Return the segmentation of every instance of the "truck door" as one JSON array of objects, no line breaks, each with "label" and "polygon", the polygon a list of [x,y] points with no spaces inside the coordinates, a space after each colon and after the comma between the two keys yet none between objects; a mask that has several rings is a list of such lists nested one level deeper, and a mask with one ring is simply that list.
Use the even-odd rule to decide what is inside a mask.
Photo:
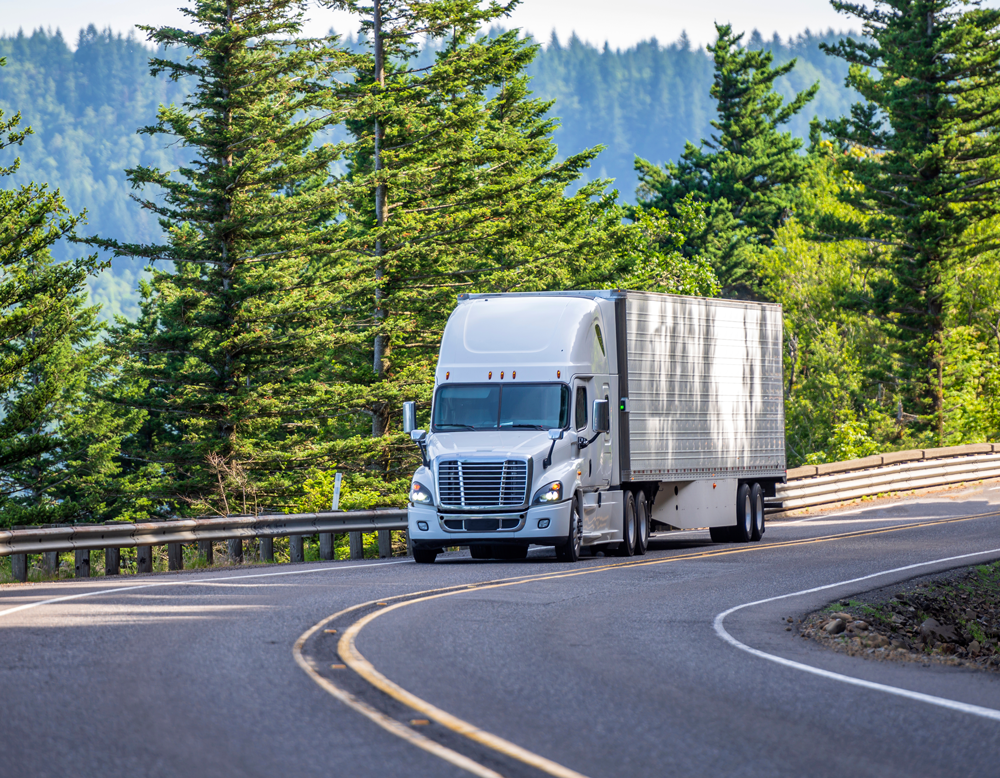
[{"label": "truck door", "polygon": [[[600,451],[600,463],[598,475],[598,485],[602,488],[610,487],[613,465],[612,440],[612,431],[603,435],[594,445],[596,457],[598,447]],[[609,383],[604,380],[601,387],[599,399],[611,401],[611,391]],[[616,423],[617,415],[614,411],[617,403],[611,402],[612,411],[611,416],[613,427]],[[598,465],[595,461],[595,469]]]}]

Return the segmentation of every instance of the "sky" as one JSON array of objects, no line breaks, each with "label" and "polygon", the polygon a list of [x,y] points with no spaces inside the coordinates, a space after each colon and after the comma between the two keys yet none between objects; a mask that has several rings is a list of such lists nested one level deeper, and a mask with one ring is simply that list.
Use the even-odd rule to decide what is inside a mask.
[{"label": "sky", "polygon": [[[640,41],[655,37],[662,43],[674,42],[684,30],[694,44],[705,44],[714,38],[713,21],[732,23],[735,29],[748,32],[756,28],[767,38],[776,32],[785,38],[807,30],[858,29],[857,21],[835,13],[827,0],[695,0],[525,0],[504,26],[521,28],[531,33],[536,40],[547,41],[553,29],[564,42],[574,32],[582,39],[601,47],[607,41],[612,48],[627,48]],[[68,43],[74,45],[80,29],[91,23],[126,33],[136,24],[163,25],[183,25],[184,18],[177,9],[183,0],[34,0],[27,2],[2,0],[3,12],[0,16],[0,33],[13,34],[20,28],[29,33],[39,27],[61,30]],[[332,28],[341,33],[354,32],[356,25],[347,14],[321,9],[316,3],[313,7],[308,33],[321,34]]]}]

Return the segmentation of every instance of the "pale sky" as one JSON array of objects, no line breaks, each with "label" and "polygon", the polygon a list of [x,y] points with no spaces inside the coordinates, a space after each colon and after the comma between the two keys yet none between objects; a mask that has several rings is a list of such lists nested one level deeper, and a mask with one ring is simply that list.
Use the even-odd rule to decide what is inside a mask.
[{"label": "pale sky", "polygon": [[[735,30],[748,32],[756,28],[767,38],[777,31],[784,38],[806,30],[858,29],[857,21],[835,13],[827,0],[680,0],[526,0],[504,26],[522,28],[544,43],[554,28],[564,42],[574,32],[583,39],[597,45],[607,42],[614,48],[624,48],[655,36],[662,43],[673,42],[685,30],[693,43],[703,44],[714,38],[713,21],[733,23]],[[70,45],[74,45],[80,29],[91,23],[126,33],[135,24],[183,24],[184,18],[177,10],[183,0],[0,0],[4,9],[0,17],[0,32],[15,33],[20,28],[29,33],[39,27],[60,29]],[[308,33],[324,33],[332,27],[339,33],[355,32],[356,26],[347,15],[322,9],[315,5]]]}]

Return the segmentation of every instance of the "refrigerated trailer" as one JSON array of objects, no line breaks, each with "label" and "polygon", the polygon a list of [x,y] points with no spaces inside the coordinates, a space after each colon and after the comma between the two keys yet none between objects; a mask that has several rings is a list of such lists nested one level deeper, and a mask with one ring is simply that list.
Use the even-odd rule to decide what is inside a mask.
[{"label": "refrigerated trailer", "polygon": [[475,558],[524,558],[530,545],[554,546],[559,560],[575,561],[583,551],[600,549],[627,556],[645,553],[651,532],[708,527],[715,542],[758,542],[765,531],[764,501],[785,478],[784,423],[782,384],[782,313],[779,305],[629,291],[560,292],[462,295],[447,323],[441,343],[428,429],[416,429],[416,404],[404,404],[404,428],[421,449],[422,462],[411,482],[407,529],[416,561],[430,563],[445,547],[466,546]]}]

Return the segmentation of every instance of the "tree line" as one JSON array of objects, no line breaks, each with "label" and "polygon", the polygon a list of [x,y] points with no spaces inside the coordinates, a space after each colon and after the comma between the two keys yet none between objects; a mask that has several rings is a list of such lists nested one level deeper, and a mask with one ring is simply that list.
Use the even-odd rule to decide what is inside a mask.
[{"label": "tree line", "polygon": [[[347,474],[343,508],[402,503],[416,457],[401,429],[401,402],[413,398],[428,413],[437,345],[457,292],[624,288],[779,301],[786,307],[786,432],[791,463],[842,458],[884,449],[992,438],[1000,421],[993,398],[998,355],[995,230],[1000,13],[956,0],[881,0],[873,10],[835,1],[834,6],[863,24],[864,37],[825,41],[826,55],[849,64],[846,81],[861,97],[846,116],[814,121],[808,146],[788,129],[817,97],[816,85],[781,94],[795,68],[723,24],[711,47],[713,131],[665,164],[637,157],[638,205],[623,203],[608,180],[587,178],[602,148],[556,149],[552,102],[534,97],[528,83],[539,46],[499,26],[516,2],[329,0],[361,18],[361,38],[301,37],[305,0],[195,0],[183,28],[142,28],[155,48],[150,71],[173,91],[138,137],[182,157],[138,160],[126,169],[131,195],[161,230],[131,235],[84,235],[58,193],[39,183],[18,183],[0,193],[0,325],[3,437],[0,447],[0,522],[89,521],[167,515],[317,509],[328,504],[335,469]],[[139,316],[102,324],[84,291],[105,256],[138,259],[152,269],[139,285]],[[5,146],[21,147],[27,136],[17,115],[0,115]],[[77,256],[54,260],[51,248],[68,237]]]}]

